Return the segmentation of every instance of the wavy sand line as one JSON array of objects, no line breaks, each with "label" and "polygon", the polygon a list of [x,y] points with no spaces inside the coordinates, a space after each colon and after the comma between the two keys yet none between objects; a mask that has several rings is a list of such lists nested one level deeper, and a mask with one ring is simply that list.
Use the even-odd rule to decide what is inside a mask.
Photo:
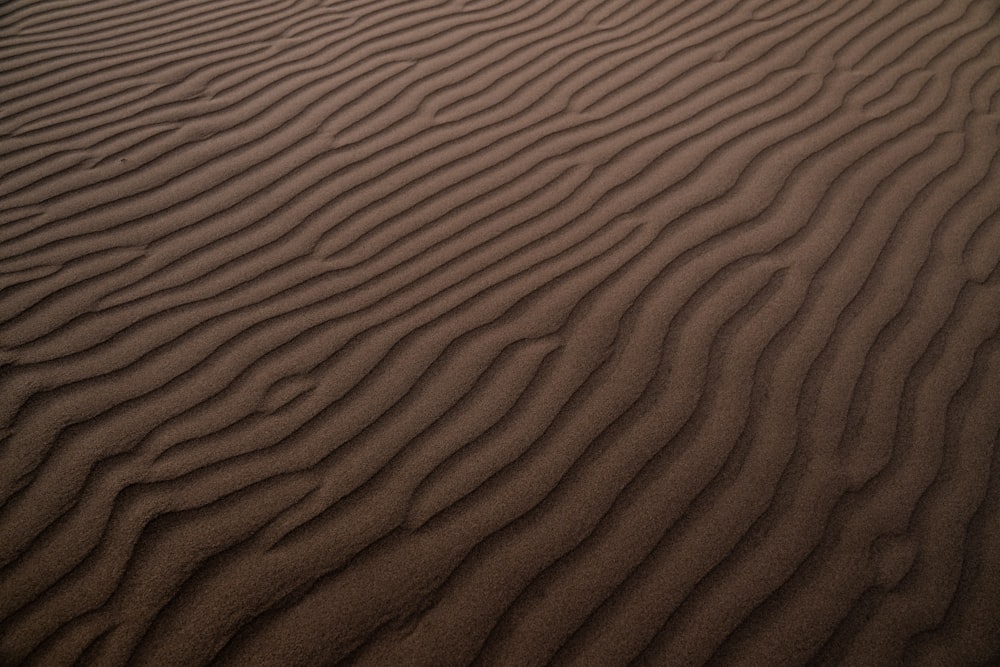
[{"label": "wavy sand line", "polygon": [[9,3],[0,12],[2,71],[0,218],[0,416],[0,658],[15,664],[330,664],[740,663],[971,664],[1000,657],[1000,631],[977,620],[996,616],[996,481],[1000,227],[998,187],[1000,17],[995,2],[817,0],[408,2],[385,1]]}]

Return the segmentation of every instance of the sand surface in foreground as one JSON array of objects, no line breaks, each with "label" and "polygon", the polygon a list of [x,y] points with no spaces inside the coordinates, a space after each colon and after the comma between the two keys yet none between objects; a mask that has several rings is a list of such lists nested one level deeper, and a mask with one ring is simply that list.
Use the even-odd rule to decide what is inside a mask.
[{"label": "sand surface in foreground", "polygon": [[6,0],[0,16],[0,665],[626,665],[982,665],[1000,658],[1000,0]]}]

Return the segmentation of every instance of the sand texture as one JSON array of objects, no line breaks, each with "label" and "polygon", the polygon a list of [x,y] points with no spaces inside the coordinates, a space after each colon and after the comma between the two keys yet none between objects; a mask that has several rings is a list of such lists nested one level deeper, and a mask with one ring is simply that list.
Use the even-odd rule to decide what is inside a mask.
[{"label": "sand texture", "polygon": [[538,665],[1000,665],[1000,0],[5,0],[0,10],[0,664],[49,666]]}]

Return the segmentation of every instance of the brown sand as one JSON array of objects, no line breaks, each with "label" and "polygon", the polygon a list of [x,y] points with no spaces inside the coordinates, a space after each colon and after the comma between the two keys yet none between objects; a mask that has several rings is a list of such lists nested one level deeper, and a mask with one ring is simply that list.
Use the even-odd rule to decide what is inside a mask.
[{"label": "brown sand", "polygon": [[508,665],[728,664],[973,665],[1000,659],[1000,0],[9,0],[0,5],[0,567],[0,663],[38,665]]}]

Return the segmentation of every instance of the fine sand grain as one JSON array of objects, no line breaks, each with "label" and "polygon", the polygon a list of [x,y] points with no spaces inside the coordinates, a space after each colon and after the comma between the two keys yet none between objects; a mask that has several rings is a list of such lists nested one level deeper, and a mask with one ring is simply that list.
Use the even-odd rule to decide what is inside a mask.
[{"label": "fine sand grain", "polygon": [[1000,0],[6,0],[0,4],[0,665],[545,665],[980,665],[1000,662]]}]

